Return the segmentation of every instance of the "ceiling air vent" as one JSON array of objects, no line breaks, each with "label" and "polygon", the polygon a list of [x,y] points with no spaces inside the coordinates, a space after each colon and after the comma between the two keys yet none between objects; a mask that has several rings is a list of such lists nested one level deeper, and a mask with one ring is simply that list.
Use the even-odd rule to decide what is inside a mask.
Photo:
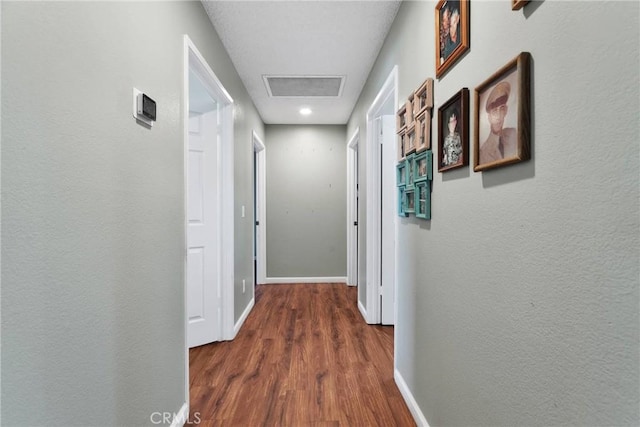
[{"label": "ceiling air vent", "polygon": [[341,96],[344,83],[344,76],[263,76],[267,91],[270,97],[337,97]]}]

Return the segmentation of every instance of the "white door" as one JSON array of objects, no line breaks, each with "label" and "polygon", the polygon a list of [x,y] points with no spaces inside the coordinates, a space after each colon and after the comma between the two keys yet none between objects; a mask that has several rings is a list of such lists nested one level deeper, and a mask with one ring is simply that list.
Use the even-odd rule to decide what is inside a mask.
[{"label": "white door", "polygon": [[221,321],[219,317],[219,304],[220,288],[217,246],[217,208],[216,203],[218,193],[217,168],[219,141],[218,136],[218,108],[205,113],[190,111],[189,124],[189,146],[187,172],[187,215],[188,219],[187,236],[187,297],[188,319],[188,342],[189,348],[209,343],[221,339]]},{"label": "white door", "polygon": [[381,174],[382,178],[381,193],[381,269],[381,323],[385,325],[393,325],[395,321],[395,300],[395,233],[396,197],[395,175],[396,171],[395,165],[397,156],[395,145],[395,115],[385,115],[376,121],[381,149]]}]

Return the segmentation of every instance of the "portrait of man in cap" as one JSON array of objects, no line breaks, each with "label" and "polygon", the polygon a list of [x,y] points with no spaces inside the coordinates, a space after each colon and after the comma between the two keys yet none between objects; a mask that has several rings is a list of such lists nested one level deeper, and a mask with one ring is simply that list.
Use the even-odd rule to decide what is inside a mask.
[{"label": "portrait of man in cap", "polygon": [[491,90],[485,104],[485,109],[490,127],[489,135],[479,148],[479,163],[484,164],[516,156],[518,148],[517,143],[517,133],[515,128],[511,127],[504,127],[505,119],[508,113],[508,108],[507,104],[511,93],[511,86],[509,82],[505,81],[501,81]]}]

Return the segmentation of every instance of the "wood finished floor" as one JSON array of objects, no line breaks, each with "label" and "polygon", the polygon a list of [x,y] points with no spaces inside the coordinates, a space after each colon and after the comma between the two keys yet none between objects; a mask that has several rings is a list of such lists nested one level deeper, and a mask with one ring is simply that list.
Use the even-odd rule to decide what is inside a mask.
[{"label": "wood finished floor", "polygon": [[393,379],[393,327],[372,326],[365,323],[357,308],[357,289],[341,284],[288,284],[284,285],[259,285],[256,289],[256,304],[234,341],[209,344],[190,350],[190,379],[191,421],[198,412],[201,426],[333,426],[415,426],[413,419]]}]

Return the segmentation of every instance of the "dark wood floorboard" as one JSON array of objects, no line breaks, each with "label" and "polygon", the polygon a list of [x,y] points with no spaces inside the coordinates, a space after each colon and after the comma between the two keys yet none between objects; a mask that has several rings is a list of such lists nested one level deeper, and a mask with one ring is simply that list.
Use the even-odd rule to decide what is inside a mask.
[{"label": "dark wood floorboard", "polygon": [[206,345],[189,350],[191,417],[197,412],[202,426],[303,426],[326,427],[351,426],[415,426],[413,419],[393,379],[393,327],[372,326],[365,323],[357,307],[357,289],[340,284],[290,284],[284,285],[259,285],[256,289],[256,304],[234,341]]}]

